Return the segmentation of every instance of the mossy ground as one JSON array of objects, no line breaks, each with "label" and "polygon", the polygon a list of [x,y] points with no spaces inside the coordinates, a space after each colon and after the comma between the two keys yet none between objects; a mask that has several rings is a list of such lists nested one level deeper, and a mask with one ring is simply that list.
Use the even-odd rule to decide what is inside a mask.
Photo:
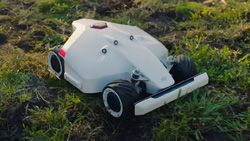
[{"label": "mossy ground", "polygon": [[[117,0],[95,0],[91,1],[83,0],[0,0],[0,7],[0,140],[152,140],[250,140],[250,79],[249,68],[250,36],[250,2],[243,0],[227,0],[227,6],[214,2],[212,6],[202,5],[200,1],[174,0],[127,0],[123,1]],[[184,54],[193,58],[199,72],[207,72],[211,81],[208,85],[174,101],[144,116],[137,117],[128,121],[116,121],[107,115],[103,107],[100,95],[96,94],[92,96],[84,94],[65,81],[58,79],[48,71],[47,62],[47,54],[49,49],[56,45],[63,44],[71,34],[71,22],[81,18],[88,18],[138,26],[161,41],[173,55]]]}]

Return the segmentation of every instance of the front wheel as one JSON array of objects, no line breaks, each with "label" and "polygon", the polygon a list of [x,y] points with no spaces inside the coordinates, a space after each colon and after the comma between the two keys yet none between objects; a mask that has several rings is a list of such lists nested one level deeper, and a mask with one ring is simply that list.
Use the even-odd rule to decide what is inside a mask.
[{"label": "front wheel", "polygon": [[177,56],[174,60],[174,62],[173,66],[170,71],[170,74],[172,74],[173,78],[175,81],[175,83],[178,83],[185,80],[198,74],[196,67],[193,60],[192,59],[188,57],[183,55],[181,55]]},{"label": "front wheel", "polygon": [[121,119],[125,119],[133,116],[134,114],[134,103],[138,100],[139,96],[135,88],[129,81],[123,80],[118,80],[111,83],[110,83],[104,88],[103,93],[103,102],[106,109],[111,116],[115,118]]}]

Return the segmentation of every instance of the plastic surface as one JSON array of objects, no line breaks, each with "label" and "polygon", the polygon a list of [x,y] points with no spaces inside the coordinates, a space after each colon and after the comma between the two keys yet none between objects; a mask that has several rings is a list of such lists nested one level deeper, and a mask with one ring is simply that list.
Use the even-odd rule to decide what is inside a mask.
[{"label": "plastic surface", "polygon": [[196,89],[205,85],[208,84],[208,77],[207,73],[204,73],[197,76],[195,76],[193,80],[189,82],[185,83],[179,87],[178,88],[174,88],[169,91],[163,92],[163,93],[159,95],[153,96],[144,100],[140,102],[135,104],[135,115],[143,115],[166,104],[178,98],[179,97],[191,92]]},{"label": "plastic surface", "polygon": [[[82,19],[73,22],[73,33],[61,49],[56,52],[51,51],[48,55],[48,62],[50,68],[53,72],[53,67],[50,63],[52,56],[61,62],[57,63],[59,64],[60,71],[56,72],[54,68],[54,72],[56,75],[65,79],[84,93],[98,93],[104,91],[104,105],[113,117],[120,117],[131,111],[131,114],[139,115],[143,115],[176,99],[181,96],[207,84],[208,82],[208,77],[206,73],[198,75],[184,83],[176,84],[172,76],[169,72],[173,66],[173,57],[168,57],[168,50],[161,43],[138,27],[118,24],[108,22],[86,19]],[[117,82],[118,79],[130,84],[134,89],[134,85],[129,82],[135,83],[139,81],[143,82],[143,92],[151,94],[153,95],[133,105],[136,100],[128,98],[124,100],[124,96],[128,96],[131,92],[124,94],[124,90],[119,87],[114,88],[112,82]],[[116,109],[115,103],[121,103],[122,100],[123,104],[119,110]],[[115,97],[119,97],[117,101],[113,102]],[[105,89],[109,83],[111,86]],[[183,66],[188,64],[184,61]],[[185,70],[189,70],[190,70],[187,66]],[[109,110],[110,106],[114,110]],[[189,75],[188,71],[185,74]],[[178,72],[177,75],[182,73]]]},{"label": "plastic surface", "polygon": [[154,93],[162,89],[174,84],[174,80],[162,63],[165,63],[167,58],[168,52],[166,48],[161,43],[145,32],[137,27],[106,22],[108,27],[101,29],[97,29],[91,28],[91,25],[95,25],[98,23],[104,23],[103,21],[99,21],[86,19],[82,19],[73,22],[73,26],[74,32],[62,48],[66,54],[64,59],[65,61],[65,79],[85,93],[94,93],[101,92],[106,85],[111,82],[120,79],[127,80],[131,80],[131,73],[135,68],[139,69],[142,75],[149,79],[147,82],[147,93]]}]

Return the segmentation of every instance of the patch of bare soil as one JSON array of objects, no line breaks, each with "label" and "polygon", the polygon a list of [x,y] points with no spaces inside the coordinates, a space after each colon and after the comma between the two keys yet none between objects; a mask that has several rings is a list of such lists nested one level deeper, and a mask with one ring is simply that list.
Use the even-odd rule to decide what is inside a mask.
[{"label": "patch of bare soil", "polygon": [[34,101],[26,101],[20,106],[11,108],[6,111],[2,118],[6,118],[6,122],[0,126],[0,140],[20,140],[25,136],[24,131],[23,124],[28,125],[29,125],[30,121],[26,120],[25,117],[28,116],[27,109],[28,108],[32,108],[35,106],[41,107],[42,106],[46,106],[46,102],[45,102],[41,100],[38,100]]},{"label": "patch of bare soil", "polygon": [[238,103],[233,104],[229,109],[228,107],[228,111],[230,111],[232,115],[239,114],[243,112],[249,111],[247,110],[250,109],[250,95],[249,90],[244,90],[242,91],[238,91],[238,95],[239,93],[242,97],[239,100],[241,101]]},{"label": "patch of bare soil", "polygon": [[42,41],[43,40],[45,36],[45,32],[41,31],[35,31],[34,30],[33,35],[36,39],[38,41]]},{"label": "patch of bare soil", "polygon": [[0,45],[2,45],[8,42],[10,44],[14,46],[16,46],[22,49],[26,52],[28,52],[34,49],[35,46],[34,37],[29,34],[29,33],[31,30],[31,25],[27,24],[22,24],[20,23],[20,19],[12,17],[16,17],[16,15],[20,13],[20,10],[29,9],[31,9],[31,7],[34,7],[35,3],[33,2],[27,2],[27,3],[19,1],[10,1],[7,9],[0,10],[0,19],[1,27],[3,31],[3,34],[0,34]]},{"label": "patch of bare soil", "polygon": [[172,30],[171,29],[171,28],[175,28],[176,25],[175,24],[173,21],[176,16],[175,17],[175,13],[171,13],[171,11],[167,12],[162,12],[156,11],[156,12],[152,14],[149,18],[144,21],[153,23],[152,25],[147,28],[149,29],[146,29],[146,33],[147,32],[152,35],[159,36],[160,36]]},{"label": "patch of bare soil", "polygon": [[108,124],[105,127],[106,134],[107,134],[110,140],[128,141],[139,140],[152,140],[153,136],[153,127],[158,121],[155,119],[151,118],[147,118],[143,116],[135,117],[134,119],[130,119],[122,121],[119,121],[107,115],[107,120]]},{"label": "patch of bare soil", "polygon": [[209,131],[208,131],[204,133],[202,133],[203,139],[203,141],[234,141],[225,133],[212,130],[211,130]]},{"label": "patch of bare soil", "polygon": [[202,3],[207,0],[188,0],[190,1]]},{"label": "patch of bare soil", "polygon": [[33,47],[27,43],[29,41],[24,40],[20,40],[22,41],[19,41],[16,45],[20,48],[26,52],[28,52],[34,49],[33,48]]},{"label": "patch of bare soil", "polygon": [[0,10],[0,15],[8,15],[9,14],[9,10],[7,9],[3,9],[5,10]]},{"label": "patch of bare soil", "polygon": [[[5,121],[4,123],[0,124],[0,140],[6,141],[13,140],[21,140],[25,135],[23,125],[24,124],[29,127],[31,121],[25,119],[25,117],[29,115],[28,111],[27,110],[28,108],[31,109],[35,106],[41,107],[46,107],[47,103],[42,99],[38,97],[37,97],[27,101],[26,101],[19,106],[13,105],[13,107],[5,111],[1,118],[6,120]],[[22,95],[26,93],[26,91],[33,92],[37,91],[44,92],[48,91],[46,87],[43,86],[43,85],[36,75],[30,75],[30,76],[26,83],[27,87],[25,90],[19,91],[15,94],[18,95]]]},{"label": "patch of bare soil", "polygon": [[127,8],[131,8],[133,5],[134,0],[123,0],[125,1],[117,2],[113,2],[111,1],[100,4],[100,5],[101,6],[97,7],[96,12],[100,14],[101,15],[106,15],[106,16],[111,14],[113,12],[111,11],[123,9],[124,7]]},{"label": "patch of bare soil", "polygon": [[18,24],[18,21],[16,21],[11,19],[7,19],[2,20],[0,19],[2,29],[3,27],[3,32],[7,34],[0,34],[0,45],[3,44],[7,43],[7,42],[13,45],[13,46],[17,46],[22,49],[26,52],[33,50],[33,48],[35,45],[35,43],[31,41],[33,41],[34,37],[31,37],[28,33],[30,29],[30,27],[31,26],[27,25]]},{"label": "patch of bare soil", "polygon": [[52,28],[50,29],[57,30],[58,30],[58,28],[56,24],[52,22],[48,22],[46,25],[50,27]]},{"label": "patch of bare soil", "polygon": [[170,50],[172,50],[175,44],[178,45],[182,45],[181,41],[186,35],[186,31],[184,30],[176,30],[177,28],[177,22],[184,21],[185,19],[183,16],[183,15],[177,13],[173,10],[169,10],[164,12],[160,11],[157,11],[154,13],[147,19],[144,21],[154,23],[146,29],[146,32],[158,38],[159,41],[163,43],[162,44]]},{"label": "patch of bare soil", "polygon": [[185,37],[186,33],[186,31],[173,31],[171,32],[166,34],[165,36],[159,37],[159,41],[161,41],[163,45],[169,49],[170,50],[174,50],[174,45],[183,45],[181,46],[185,45],[181,42],[184,37]]},{"label": "patch of bare soil", "polygon": [[244,131],[242,132],[243,136],[243,140],[250,140],[250,131]]},{"label": "patch of bare soil", "polygon": [[2,45],[6,43],[7,43],[7,39],[6,35],[2,34],[0,34],[0,45]]}]

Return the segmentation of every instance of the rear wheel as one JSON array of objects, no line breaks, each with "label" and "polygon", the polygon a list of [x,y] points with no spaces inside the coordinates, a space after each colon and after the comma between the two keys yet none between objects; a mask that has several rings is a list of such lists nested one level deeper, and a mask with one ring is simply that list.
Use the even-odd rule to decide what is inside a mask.
[{"label": "rear wheel", "polygon": [[175,83],[178,83],[185,80],[198,74],[196,67],[193,60],[192,59],[188,57],[183,55],[181,55],[177,56],[174,60],[174,64],[171,70],[170,69],[170,74],[172,74],[173,78],[175,81]]},{"label": "rear wheel", "polygon": [[62,57],[58,55],[59,54],[55,51],[57,50],[53,50],[49,52],[48,57],[48,63],[49,67],[55,74],[56,75],[60,78],[63,78],[64,70],[64,65]]},{"label": "rear wheel", "polygon": [[112,117],[121,119],[125,119],[134,115],[134,103],[138,100],[139,96],[135,88],[129,81],[123,80],[118,80],[111,83],[110,83],[104,88],[103,93],[103,102],[105,107],[108,112]]}]

